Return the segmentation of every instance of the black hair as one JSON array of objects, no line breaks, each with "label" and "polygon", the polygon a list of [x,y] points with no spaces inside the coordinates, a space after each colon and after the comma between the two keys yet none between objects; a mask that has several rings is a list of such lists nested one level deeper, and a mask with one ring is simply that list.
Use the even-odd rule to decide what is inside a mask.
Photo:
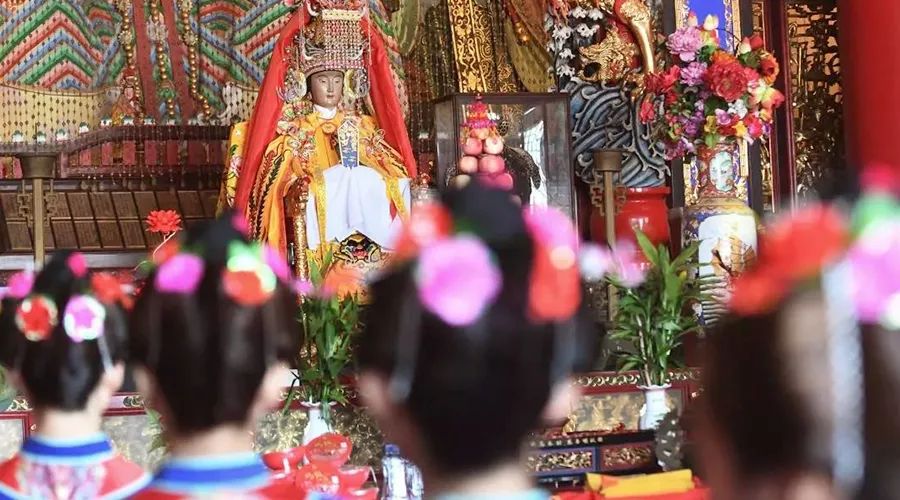
[{"label": "black hair", "polygon": [[489,247],[495,257],[503,277],[502,291],[481,318],[469,326],[453,327],[424,308],[417,295],[412,264],[393,269],[370,286],[371,303],[357,353],[361,368],[389,376],[396,398],[402,400],[422,434],[430,458],[448,474],[464,474],[516,458],[527,435],[540,424],[540,416],[554,384],[561,382],[574,370],[585,368],[592,355],[589,324],[581,311],[568,321],[557,323],[535,323],[528,319],[528,296],[534,245],[527,231],[521,209],[508,194],[471,185],[445,194],[442,202],[453,217],[456,228],[473,233]]},{"label": "black hair", "polygon": [[[746,317],[731,317],[718,326],[707,338],[703,371],[703,409],[719,432],[714,438],[724,441],[734,460],[733,466],[746,484],[763,477],[787,482],[796,474],[812,471],[830,476],[835,455],[848,451],[833,448],[831,440],[835,425],[832,375],[828,354],[829,334],[823,297],[816,290],[795,292],[774,311]],[[861,325],[861,356],[859,368],[863,376],[862,435],[866,469],[859,490],[847,497],[873,500],[900,498],[900,482],[896,473],[900,463],[900,421],[895,416],[900,404],[900,336],[872,325]]]},{"label": "black hair", "polygon": [[43,269],[36,275],[31,293],[45,296],[55,304],[58,312],[58,322],[46,339],[39,341],[28,340],[16,324],[15,318],[18,307],[22,300],[8,296],[3,299],[0,315],[0,365],[18,373],[33,405],[40,408],[52,408],[67,411],[79,411],[84,409],[91,394],[97,386],[109,363],[115,364],[125,358],[127,334],[125,313],[119,306],[105,306],[106,316],[102,340],[83,340],[77,343],[69,337],[63,326],[63,313],[70,298],[81,293],[90,294],[89,278],[76,276],[67,262],[74,252],[62,251],[54,254]]},{"label": "black hair", "polygon": [[[818,292],[809,291],[791,297],[775,310],[751,316],[725,318],[707,337],[704,348],[702,407],[721,441],[732,454],[735,468],[748,481],[763,477],[782,477],[786,479],[796,473],[813,470],[828,473],[831,462],[831,408],[825,408],[830,400],[828,383],[830,379],[827,345],[827,329]],[[807,377],[818,380],[822,387],[811,385]]]},{"label": "black hair", "polygon": [[287,285],[279,281],[272,296],[260,306],[244,306],[233,301],[223,290],[222,277],[226,267],[229,245],[235,242],[248,243],[247,237],[232,225],[233,214],[226,214],[216,220],[194,226],[181,235],[180,248],[200,255],[205,263],[203,276],[195,292],[190,294],[163,293],[154,287],[155,271],[151,272],[131,314],[132,348],[131,359],[150,373],[173,420],[168,422],[179,434],[207,430],[218,425],[230,423],[244,424],[267,369],[279,361],[289,361],[296,355],[302,328],[296,319],[297,305],[296,298]]}]

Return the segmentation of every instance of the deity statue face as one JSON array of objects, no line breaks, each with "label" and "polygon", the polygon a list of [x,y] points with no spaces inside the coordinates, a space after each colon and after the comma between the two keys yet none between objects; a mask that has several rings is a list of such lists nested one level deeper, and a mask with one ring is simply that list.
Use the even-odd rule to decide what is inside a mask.
[{"label": "deity statue face", "polygon": [[342,72],[336,71],[324,71],[313,74],[309,79],[309,87],[311,94],[313,103],[319,106],[329,109],[333,109],[337,107],[343,96],[343,84],[344,76]]}]

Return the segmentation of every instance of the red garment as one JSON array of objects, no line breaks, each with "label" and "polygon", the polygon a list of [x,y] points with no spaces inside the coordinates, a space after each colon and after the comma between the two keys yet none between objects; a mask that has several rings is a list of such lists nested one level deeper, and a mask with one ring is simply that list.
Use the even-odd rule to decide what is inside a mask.
[{"label": "red garment", "polygon": [[[118,455],[114,455],[109,458],[97,463],[103,470],[103,481],[99,488],[97,498],[130,498],[133,493],[146,485],[150,478],[139,466]],[[26,497],[35,499],[42,494],[38,492],[30,491],[28,485],[21,482],[28,480],[28,473],[24,471],[27,461],[18,454],[0,465],[0,499]],[[72,466],[68,464],[60,464],[52,467],[63,468]],[[91,464],[79,464],[90,468]],[[58,476],[63,477],[63,473]]]},{"label": "red garment", "polygon": [[[256,105],[248,125],[248,134],[235,196],[234,206],[241,210],[246,208],[266,148],[276,136],[276,127],[284,103],[278,91],[283,87],[289,66],[288,49],[296,36],[309,21],[309,15],[306,8],[299,8],[292,16],[282,30],[273,50],[268,69],[259,93]],[[397,97],[389,62],[382,37],[375,26],[366,17],[362,22],[363,29],[368,31],[371,46],[370,65],[367,70],[371,87],[369,92],[378,125],[384,132],[385,139],[402,157],[409,176],[415,178],[416,166],[400,103]]]},{"label": "red garment", "polygon": [[[304,497],[303,493],[292,484],[280,483],[274,483],[265,487],[249,490],[234,492],[234,496],[230,497],[221,492],[216,498],[232,498],[244,500],[267,499],[299,499]],[[178,493],[174,493],[150,487],[130,498],[137,500],[172,500],[196,498],[197,497]]]}]

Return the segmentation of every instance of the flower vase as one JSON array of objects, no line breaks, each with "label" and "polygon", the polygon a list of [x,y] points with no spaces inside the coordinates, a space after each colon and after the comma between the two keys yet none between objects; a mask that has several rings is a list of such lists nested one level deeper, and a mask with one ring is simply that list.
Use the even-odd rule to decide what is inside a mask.
[{"label": "flower vase", "polygon": [[304,431],[302,443],[304,446],[316,438],[333,430],[323,414],[321,403],[303,403],[302,406],[307,410],[307,424]]},{"label": "flower vase", "polygon": [[670,410],[668,406],[666,391],[672,386],[668,384],[664,385],[638,386],[643,391],[645,403],[640,411],[639,426],[640,430],[651,430],[656,429],[660,421],[667,415]]},{"label": "flower vase", "polygon": [[712,147],[700,146],[697,150],[696,202],[684,209],[682,233],[685,246],[694,241],[700,241],[697,259],[700,265],[698,271],[700,278],[711,278],[702,290],[715,299],[706,300],[701,304],[700,317],[702,325],[711,325],[725,312],[724,304],[730,295],[733,280],[755,261],[757,248],[757,222],[756,215],[739,192],[740,178],[740,146],[734,142],[723,142]]}]

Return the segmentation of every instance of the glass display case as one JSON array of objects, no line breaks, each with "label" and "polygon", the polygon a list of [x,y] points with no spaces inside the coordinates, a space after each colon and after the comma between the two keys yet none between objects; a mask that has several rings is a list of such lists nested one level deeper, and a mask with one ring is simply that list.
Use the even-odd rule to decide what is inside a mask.
[{"label": "glass display case", "polygon": [[472,107],[479,100],[487,106],[487,113],[503,140],[504,146],[501,155],[505,161],[506,171],[511,175],[513,182],[512,191],[520,197],[524,203],[557,207],[577,219],[570,140],[571,134],[568,94],[513,93],[509,94],[454,94],[437,102],[434,109],[437,159],[436,181],[439,189],[445,189],[460,172],[460,159],[466,156],[463,149],[466,138],[466,123]]}]

